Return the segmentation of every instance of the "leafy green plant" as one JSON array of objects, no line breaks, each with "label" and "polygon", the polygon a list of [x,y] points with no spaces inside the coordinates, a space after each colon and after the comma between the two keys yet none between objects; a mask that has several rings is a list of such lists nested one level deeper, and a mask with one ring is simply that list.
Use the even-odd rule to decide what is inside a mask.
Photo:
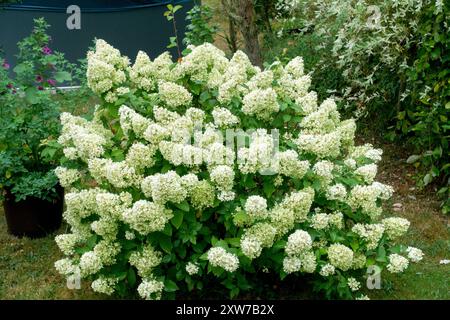
[{"label": "leafy green plant", "polygon": [[450,39],[448,35],[448,22],[450,18],[450,5],[446,1],[440,8],[433,4],[428,4],[421,13],[418,28],[420,38],[417,48],[417,56],[408,73],[408,83],[412,91],[411,103],[405,105],[402,111],[398,113],[398,118],[397,128],[409,138],[410,143],[416,147],[420,154],[409,157],[408,162],[413,163],[423,174],[419,182],[419,186],[426,186],[433,182],[441,186],[438,193],[444,198],[442,206],[444,213],[450,213],[450,148],[449,144],[450,130]]},{"label": "leafy green plant", "polygon": [[214,41],[214,37],[218,30],[218,27],[215,25],[211,25],[212,15],[212,11],[208,6],[204,5],[195,5],[192,9],[187,12],[186,19],[188,21],[187,30],[185,34],[185,38],[183,40],[186,45],[200,45],[206,42],[213,43]]},{"label": "leafy green plant", "polygon": [[4,59],[0,72],[0,180],[0,188],[11,192],[17,201],[25,199],[30,196],[46,199],[57,197],[56,187],[57,179],[53,171],[62,152],[55,140],[59,134],[60,126],[58,121],[59,113],[59,104],[53,94],[56,84],[71,80],[71,74],[64,70],[65,61],[62,55],[50,49],[50,39],[46,32],[48,25],[43,19],[36,19],[32,34],[18,43],[19,52],[17,65],[13,69],[16,78],[11,79],[8,72],[11,67]]},{"label": "leafy green plant", "polygon": [[170,42],[167,48],[177,48],[178,56],[179,60],[180,59],[182,55],[181,51],[182,51],[179,40],[177,27],[176,24],[175,14],[179,9],[183,9],[181,5],[177,5],[173,6],[172,4],[168,4],[167,7],[168,10],[164,12],[164,15],[168,21],[172,21],[173,26],[174,36],[173,36],[169,38]]}]

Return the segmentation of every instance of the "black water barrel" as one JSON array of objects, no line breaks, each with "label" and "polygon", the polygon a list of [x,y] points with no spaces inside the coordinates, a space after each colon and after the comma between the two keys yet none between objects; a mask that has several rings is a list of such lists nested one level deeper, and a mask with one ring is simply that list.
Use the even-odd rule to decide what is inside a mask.
[{"label": "black water barrel", "polygon": [[[179,0],[175,1],[155,0],[22,0],[19,4],[7,5],[0,10],[0,45],[3,49],[6,59],[14,66],[17,52],[17,42],[30,34],[34,18],[44,17],[51,26],[48,32],[52,38],[51,49],[63,52],[69,61],[74,62],[85,57],[88,49],[92,44],[95,38],[102,38],[133,60],[139,50],[146,51],[152,59],[168,49],[169,37],[174,35],[172,23],[167,21],[163,15],[169,3],[182,5],[184,7],[176,12],[176,20],[179,38],[183,38],[186,24],[185,17],[187,11],[191,9],[194,4],[194,0]],[[68,29],[66,22],[70,16],[66,9],[71,5],[77,5],[81,11],[81,29]],[[176,50],[172,48],[171,52],[176,56]]]}]

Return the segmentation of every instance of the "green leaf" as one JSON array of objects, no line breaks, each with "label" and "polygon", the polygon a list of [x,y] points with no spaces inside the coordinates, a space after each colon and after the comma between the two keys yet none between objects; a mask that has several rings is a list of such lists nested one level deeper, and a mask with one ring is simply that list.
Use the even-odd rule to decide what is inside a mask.
[{"label": "green leaf", "polygon": [[241,211],[234,214],[233,219],[234,222],[239,225],[246,222],[248,219],[248,215],[243,211]]},{"label": "green leaf", "polygon": [[216,246],[217,242],[218,242],[218,238],[214,236],[212,236],[211,239],[211,244],[212,246]]},{"label": "green leaf", "polygon": [[173,9],[173,13],[177,12],[178,10],[182,8],[182,6],[180,5],[176,5]]},{"label": "green leaf", "polygon": [[136,283],[136,274],[133,268],[130,268],[128,271],[127,278],[128,282],[131,287],[134,287]]},{"label": "green leaf", "polygon": [[116,148],[117,149],[113,149],[111,153],[111,158],[115,161],[123,161],[125,158],[124,152],[120,149]]},{"label": "green leaf", "polygon": [[165,227],[162,232],[164,232],[162,233],[168,236],[171,236],[172,234],[172,228],[170,224],[166,224]]},{"label": "green leaf", "polygon": [[188,212],[190,211],[190,207],[187,201],[186,200],[180,203],[176,204],[176,207],[183,211]]},{"label": "green leaf", "polygon": [[358,247],[359,249],[359,245],[358,241],[352,241],[351,244],[350,244],[353,250],[353,251],[357,251]]},{"label": "green leaf", "polygon": [[169,279],[167,279],[164,284],[165,288],[165,291],[170,292],[174,292],[179,289],[179,288],[175,282]]},{"label": "green leaf", "polygon": [[378,249],[376,261],[383,262],[387,261],[386,260],[386,251],[384,247],[385,246],[380,246]]},{"label": "green leaf", "polygon": [[39,101],[38,90],[34,87],[30,87],[25,90],[25,96],[27,101],[31,104],[37,104]]},{"label": "green leaf", "polygon": [[424,176],[423,181],[425,186],[429,184],[432,180],[432,175],[429,173],[428,173]]},{"label": "green leaf", "polygon": [[14,73],[19,74],[27,70],[28,69],[28,65],[24,63],[20,63],[22,64],[19,64],[15,67],[13,69]]},{"label": "green leaf", "polygon": [[314,180],[313,183],[313,188],[317,191],[321,190],[321,182],[318,180]]},{"label": "green leaf", "polygon": [[172,245],[171,238],[169,237],[160,237],[159,240],[160,247],[167,253],[171,253],[172,249]]},{"label": "green leaf", "polygon": [[208,91],[204,91],[200,94],[199,101],[203,103],[204,102],[206,101],[211,97]]},{"label": "green leaf", "polygon": [[128,273],[127,271],[119,271],[114,273],[115,277],[116,277],[120,280],[124,280],[126,277],[127,279]]},{"label": "green leaf", "polygon": [[97,241],[97,235],[94,235],[92,236],[88,239],[86,243],[87,247],[91,248],[92,249],[96,245]]},{"label": "green leaf", "polygon": [[224,239],[229,245],[236,247],[240,247],[240,238],[228,238]]},{"label": "green leaf", "polygon": [[184,215],[183,212],[179,211],[177,211],[176,213],[175,211],[173,218],[171,220],[173,226],[178,230],[181,225],[182,224]]},{"label": "green leaf", "polygon": [[252,188],[256,186],[255,181],[254,181],[252,176],[248,175],[247,174],[244,178],[244,180],[242,182],[244,187],[251,189]]},{"label": "green leaf", "polygon": [[408,158],[406,162],[409,164],[415,163],[415,162],[421,158],[421,156],[417,155],[412,155],[409,157]]},{"label": "green leaf", "polygon": [[240,289],[238,287],[234,287],[230,292],[230,298],[232,299],[239,295]]},{"label": "green leaf", "polygon": [[61,83],[65,81],[71,81],[72,79],[70,73],[63,71],[59,71],[54,74],[54,77],[56,81]]},{"label": "green leaf", "polygon": [[161,170],[161,173],[166,173],[173,167],[169,164],[171,163],[168,163],[164,164],[164,165]]},{"label": "green leaf", "polygon": [[275,190],[276,189],[274,185],[272,184],[274,183],[265,183],[263,188],[264,192],[268,198],[270,198],[272,194]]}]

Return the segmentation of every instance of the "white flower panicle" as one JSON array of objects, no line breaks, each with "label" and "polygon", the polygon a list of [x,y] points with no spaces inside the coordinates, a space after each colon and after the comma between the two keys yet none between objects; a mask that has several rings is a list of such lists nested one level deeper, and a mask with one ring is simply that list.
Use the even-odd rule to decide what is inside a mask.
[{"label": "white flower panicle", "polygon": [[288,256],[284,258],[283,263],[283,271],[288,274],[298,272],[301,270],[302,264],[301,260],[299,257],[293,256]]},{"label": "white flower panicle", "polygon": [[59,180],[60,184],[63,188],[69,188],[73,185],[72,184],[79,180],[81,176],[80,172],[76,169],[70,169],[63,167],[58,167],[55,169],[55,173]]},{"label": "white flower panicle", "polygon": [[87,77],[88,85],[95,93],[104,94],[109,94],[109,102],[113,102],[117,99],[117,95],[114,91],[114,88],[120,87],[127,79],[125,71],[128,69],[130,62],[127,57],[122,57],[119,51],[111,46],[102,39],[97,39],[95,45],[95,51],[89,51],[87,57],[88,55]]},{"label": "white flower panicle", "polygon": [[250,196],[247,200],[245,204],[244,208],[247,214],[251,217],[256,220],[261,219],[265,219],[268,215],[267,204],[267,200],[264,198],[260,196]]},{"label": "white flower panicle", "polygon": [[261,253],[263,248],[261,242],[257,239],[254,237],[247,237],[249,236],[241,238],[240,246],[243,254],[249,258],[250,259],[254,259],[260,256]]},{"label": "white flower panicle", "polygon": [[384,233],[385,229],[383,224],[355,224],[352,229],[352,231],[359,235],[362,238],[367,242],[367,248],[368,250],[372,250],[378,247],[378,244],[382,237]]},{"label": "white flower panicle", "polygon": [[412,247],[408,247],[406,250],[406,251],[411,262],[418,262],[422,260],[424,255],[423,251],[417,248]]},{"label": "white flower panicle", "polygon": [[210,175],[211,180],[216,186],[218,190],[223,191],[229,191],[233,188],[234,182],[234,169],[229,166],[224,165],[220,165],[216,167],[215,167],[211,170]]},{"label": "white flower panicle", "polygon": [[134,230],[138,231],[141,235],[146,235],[152,232],[161,231],[163,230],[166,224],[173,216],[172,211],[166,208],[160,204],[144,200],[139,200],[133,204],[133,207],[123,212],[123,220],[131,226]]},{"label": "white flower panicle", "polygon": [[80,263],[79,265],[81,273],[82,276],[92,275],[98,272],[103,266],[102,262],[99,256],[95,252],[91,251],[90,251],[83,254],[80,259]]},{"label": "white flower panicle", "polygon": [[207,252],[207,257],[210,264],[215,267],[219,267],[229,272],[233,272],[237,270],[239,266],[239,260],[235,254],[229,253],[221,247],[213,247]]},{"label": "white flower panicle", "polygon": [[358,291],[361,287],[361,283],[354,278],[352,277],[347,279],[347,283],[351,291]]},{"label": "white flower panicle", "polygon": [[72,260],[68,258],[64,258],[57,261],[56,261],[54,265],[56,270],[61,274],[67,276],[68,276],[75,274],[78,270],[79,272],[79,268],[73,264]]},{"label": "white flower panicle", "polygon": [[312,228],[317,230],[321,230],[325,229],[329,227],[330,220],[330,216],[328,214],[324,213],[315,213],[310,219],[310,224]]},{"label": "white flower panicle", "polygon": [[312,241],[311,237],[306,231],[302,230],[297,230],[288,237],[288,241],[285,248],[285,252],[289,255],[298,255],[305,251],[310,250],[312,246]]},{"label": "white flower panicle", "polygon": [[109,295],[112,295],[115,291],[115,286],[119,281],[119,279],[115,278],[107,278],[102,276],[92,282],[91,286],[94,291],[97,292]]},{"label": "white flower panicle", "polygon": [[181,202],[187,197],[187,193],[186,189],[182,185],[181,177],[174,171],[170,171],[164,174],[157,174],[144,178],[141,185],[141,189],[146,196],[152,198],[154,202],[163,204],[170,201],[170,202],[177,203]]},{"label": "white flower panicle", "polygon": [[375,164],[370,164],[359,167],[355,170],[355,174],[359,175],[363,178],[366,183],[371,184],[374,180],[375,177],[377,173],[377,165]]},{"label": "white flower panicle", "polygon": [[343,201],[346,199],[347,193],[346,187],[342,184],[339,183],[332,186],[329,186],[326,192],[326,196],[328,200],[336,200]]},{"label": "white flower panicle", "polygon": [[303,161],[299,160],[297,152],[293,150],[287,150],[289,151],[280,152],[276,154],[275,159],[276,163],[278,166],[277,170],[279,174],[298,179],[301,179],[306,173],[310,166],[309,161],[305,160]]},{"label": "white flower panicle", "polygon": [[168,107],[175,108],[182,106],[189,106],[192,101],[192,95],[187,89],[180,85],[174,83],[168,82],[160,82],[158,86],[159,90],[159,94],[161,99]]},{"label": "white flower panicle", "polygon": [[238,161],[239,169],[243,174],[259,172],[271,169],[273,155],[275,154],[274,149],[274,140],[272,136],[267,133],[267,130],[263,129],[259,129],[251,135],[251,142],[249,147],[243,147],[238,150]]},{"label": "white flower panicle", "polygon": [[277,101],[277,96],[276,92],[271,88],[266,89],[257,89],[251,92],[244,97],[243,101],[242,112],[248,115],[253,115],[257,118],[263,120],[269,120],[273,113],[279,112],[279,105]]},{"label": "white flower panicle", "polygon": [[240,120],[227,109],[225,108],[220,108],[216,107],[212,112],[212,115],[214,120],[214,124],[219,128],[229,128],[234,126],[238,124]]},{"label": "white flower panicle", "polygon": [[138,171],[154,166],[155,161],[153,157],[157,149],[140,143],[134,143],[129,149],[125,160],[128,165],[134,168]]},{"label": "white flower panicle", "polygon": [[332,172],[334,168],[334,164],[332,162],[325,160],[317,162],[312,169],[313,171],[318,177],[320,179],[327,185],[333,180],[333,174]]},{"label": "white flower panicle", "polygon": [[71,233],[73,234],[64,234],[58,235],[54,238],[60,250],[66,255],[70,255],[74,254],[75,250],[75,246],[76,246],[79,239],[76,234]]},{"label": "white flower panicle", "polygon": [[137,291],[142,298],[148,300],[159,300],[161,297],[162,292],[164,288],[164,284],[163,282],[152,279],[146,280],[148,279],[144,279],[138,287]]},{"label": "white flower panicle", "polygon": [[135,251],[130,255],[129,262],[132,266],[136,267],[138,274],[142,277],[147,277],[151,276],[154,268],[158,266],[161,262],[162,254],[154,249],[151,245],[147,245],[140,251]]},{"label": "white flower panicle", "polygon": [[324,277],[328,277],[335,274],[335,268],[332,264],[328,263],[323,266],[322,267],[319,273],[320,275]]},{"label": "white flower panicle", "polygon": [[331,245],[330,245],[327,251],[330,262],[333,266],[342,270],[345,271],[351,268],[353,260],[354,255],[353,251],[349,248],[341,244],[333,244]]},{"label": "white flower panicle", "polygon": [[389,263],[387,266],[387,270],[392,273],[400,273],[407,269],[407,268],[409,264],[408,259],[398,254],[390,254],[388,257]]},{"label": "white flower panicle", "polygon": [[386,234],[390,239],[394,240],[402,236],[408,231],[410,224],[410,222],[406,219],[398,217],[392,217],[390,218],[386,218],[382,220],[382,224],[384,225]]},{"label": "white flower panicle", "polygon": [[199,270],[199,268],[197,264],[190,262],[188,264],[187,262],[185,269],[188,274],[192,276],[193,275],[198,274]]}]

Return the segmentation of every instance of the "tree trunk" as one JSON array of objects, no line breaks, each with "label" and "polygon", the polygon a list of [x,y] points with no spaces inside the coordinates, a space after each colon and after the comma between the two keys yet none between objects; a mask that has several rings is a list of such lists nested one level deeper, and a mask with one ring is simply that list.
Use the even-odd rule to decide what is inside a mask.
[{"label": "tree trunk", "polygon": [[225,34],[225,38],[227,42],[227,44],[229,48],[232,53],[236,52],[238,49],[236,30],[235,19],[233,18],[231,5],[228,0],[221,0],[222,6],[222,7],[224,11],[228,17],[228,35]]},{"label": "tree trunk", "polygon": [[233,53],[237,51],[238,50],[237,39],[236,31],[235,22],[231,16],[229,16],[229,45],[230,49]]},{"label": "tree trunk", "polygon": [[264,1],[264,19],[267,30],[271,35],[273,32],[270,20],[270,1]]},{"label": "tree trunk", "polygon": [[255,13],[254,6],[252,0],[231,0],[231,3],[238,19],[238,26],[243,37],[245,45],[245,50],[253,64],[262,67],[262,59],[259,41],[257,25],[255,19]]}]

